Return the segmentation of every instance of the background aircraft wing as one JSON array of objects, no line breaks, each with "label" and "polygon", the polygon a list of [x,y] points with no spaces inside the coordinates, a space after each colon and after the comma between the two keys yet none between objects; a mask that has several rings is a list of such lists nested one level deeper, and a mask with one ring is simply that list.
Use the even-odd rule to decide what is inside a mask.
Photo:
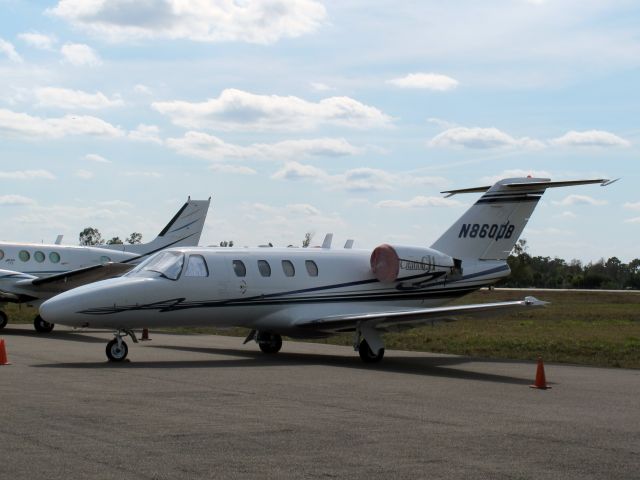
[{"label": "background aircraft wing", "polygon": [[452,321],[454,317],[463,315],[476,317],[489,316],[496,311],[521,310],[543,306],[549,303],[541,301],[529,295],[524,300],[454,306],[450,306],[359,314],[334,315],[319,319],[301,321],[296,323],[296,327],[330,333],[336,333],[354,330],[357,325],[367,325],[380,330],[404,328],[410,328],[418,325],[435,321]]},{"label": "background aircraft wing", "polygon": [[134,265],[110,262],[100,265],[96,265],[45,277],[20,280],[15,283],[15,287],[22,292],[29,291],[33,292],[34,296],[39,297],[38,292],[58,293],[90,283],[119,276],[134,268]]}]

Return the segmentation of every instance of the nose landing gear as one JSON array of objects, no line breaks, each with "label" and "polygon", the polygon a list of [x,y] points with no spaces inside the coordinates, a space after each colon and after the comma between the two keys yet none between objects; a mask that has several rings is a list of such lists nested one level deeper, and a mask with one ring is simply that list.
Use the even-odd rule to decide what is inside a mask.
[{"label": "nose landing gear", "polygon": [[106,354],[109,361],[114,362],[120,362],[126,359],[128,352],[128,347],[123,337],[129,335],[134,343],[138,343],[135,333],[131,330],[119,330],[114,333],[115,338],[106,344]]}]

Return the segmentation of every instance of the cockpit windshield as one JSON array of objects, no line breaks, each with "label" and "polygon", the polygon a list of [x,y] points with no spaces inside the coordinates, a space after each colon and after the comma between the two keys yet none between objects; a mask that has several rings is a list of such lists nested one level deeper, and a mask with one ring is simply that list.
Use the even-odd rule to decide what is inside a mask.
[{"label": "cockpit windshield", "polygon": [[177,252],[165,251],[157,254],[144,261],[133,270],[126,275],[130,277],[150,277],[161,276],[171,280],[177,280],[182,272],[184,261],[184,254]]}]

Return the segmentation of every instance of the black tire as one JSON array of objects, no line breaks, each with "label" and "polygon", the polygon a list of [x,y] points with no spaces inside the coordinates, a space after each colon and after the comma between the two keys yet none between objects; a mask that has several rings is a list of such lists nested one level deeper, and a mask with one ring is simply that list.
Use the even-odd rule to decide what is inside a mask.
[{"label": "black tire", "polygon": [[368,363],[378,363],[383,359],[385,350],[383,347],[376,355],[372,350],[366,340],[362,340],[359,346],[359,354],[363,362]]},{"label": "black tire", "polygon": [[54,324],[52,323],[47,322],[39,315],[37,315],[34,320],[34,326],[35,330],[39,333],[50,333],[54,328]]},{"label": "black tire", "polygon": [[119,347],[118,342],[115,338],[109,342],[106,347],[106,354],[109,361],[114,362],[121,362],[127,357],[128,353],[128,347],[126,342],[122,341]]},{"label": "black tire", "polygon": [[273,354],[277,353],[281,350],[282,344],[282,340],[281,335],[270,332],[259,332],[257,341],[262,352],[269,354]]},{"label": "black tire", "polygon": [[0,310],[0,329],[2,329],[6,326],[8,322],[8,318],[7,314],[3,311]]}]

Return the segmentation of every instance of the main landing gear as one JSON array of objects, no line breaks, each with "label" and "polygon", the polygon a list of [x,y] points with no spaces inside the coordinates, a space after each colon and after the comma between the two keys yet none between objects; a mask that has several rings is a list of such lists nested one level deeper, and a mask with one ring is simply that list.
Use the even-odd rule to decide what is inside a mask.
[{"label": "main landing gear", "polygon": [[114,339],[107,343],[106,348],[106,354],[109,361],[114,362],[121,362],[128,356],[128,347],[123,337],[129,335],[134,343],[138,343],[137,338],[132,330],[118,330],[114,335]]},{"label": "main landing gear", "polygon": [[54,324],[52,323],[47,322],[39,315],[37,315],[34,320],[34,326],[35,330],[39,333],[50,333],[54,328]]},{"label": "main landing gear", "polygon": [[366,363],[378,363],[383,359],[385,350],[384,348],[384,344],[377,330],[371,327],[358,325],[355,332],[354,339],[354,350],[357,350],[362,361]]},{"label": "main landing gear", "polygon": [[249,341],[254,340],[262,351],[267,354],[274,354],[280,352],[282,345],[282,339],[280,335],[276,333],[267,331],[260,331],[252,330],[246,338],[244,344],[248,343]]}]

